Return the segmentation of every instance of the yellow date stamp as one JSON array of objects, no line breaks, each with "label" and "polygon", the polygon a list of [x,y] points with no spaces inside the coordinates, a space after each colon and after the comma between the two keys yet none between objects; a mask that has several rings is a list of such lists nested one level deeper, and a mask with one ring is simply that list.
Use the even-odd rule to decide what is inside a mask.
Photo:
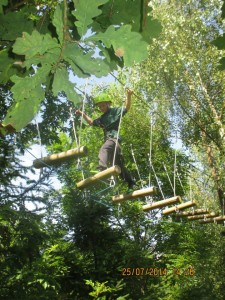
[{"label": "yellow date stamp", "polygon": [[178,276],[193,276],[195,275],[195,271],[193,267],[179,268],[167,269],[167,268],[147,267],[148,268],[138,267],[129,267],[127,268],[123,268],[122,271],[121,275],[124,276],[146,276],[155,277],[171,275]]}]

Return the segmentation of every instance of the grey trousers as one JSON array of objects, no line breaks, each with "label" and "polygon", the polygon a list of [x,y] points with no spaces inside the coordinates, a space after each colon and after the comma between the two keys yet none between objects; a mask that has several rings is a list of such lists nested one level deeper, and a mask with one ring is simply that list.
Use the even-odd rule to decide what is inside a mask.
[{"label": "grey trousers", "polygon": [[116,145],[116,140],[114,139],[107,139],[100,149],[99,154],[99,168],[101,169],[105,169],[109,166],[108,165],[112,166],[114,157],[115,148],[116,146],[116,150],[115,159],[114,165],[118,165],[121,169],[121,172],[120,177],[128,183],[132,183],[133,181],[132,177],[128,171],[125,166],[123,157],[121,147],[119,143],[117,143],[117,148]]}]

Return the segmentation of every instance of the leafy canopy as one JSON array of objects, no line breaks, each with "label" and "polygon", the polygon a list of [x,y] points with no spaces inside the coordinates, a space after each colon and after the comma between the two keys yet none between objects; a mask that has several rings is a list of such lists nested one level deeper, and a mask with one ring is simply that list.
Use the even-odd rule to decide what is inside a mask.
[{"label": "leafy canopy", "polygon": [[[55,97],[62,93],[77,106],[80,102],[80,95],[75,91],[76,85],[70,81],[71,76],[75,75],[79,78],[84,78],[93,75],[99,77],[105,76],[119,66],[131,66],[135,63],[139,63],[147,58],[147,47],[152,37],[158,34],[160,26],[151,16],[151,8],[146,6],[141,0],[130,1],[94,0],[80,1],[76,0],[70,1],[41,1],[37,6],[35,1],[28,4],[18,3],[13,8],[7,0],[0,2],[0,23],[1,43],[0,60],[4,62],[0,67],[0,84],[10,81],[14,83],[11,92],[13,93],[14,103],[8,112],[3,122],[4,127],[9,124],[19,131],[28,124],[39,110],[42,102],[45,98],[47,93],[52,92]],[[130,14],[128,19],[126,10],[128,6]]]}]

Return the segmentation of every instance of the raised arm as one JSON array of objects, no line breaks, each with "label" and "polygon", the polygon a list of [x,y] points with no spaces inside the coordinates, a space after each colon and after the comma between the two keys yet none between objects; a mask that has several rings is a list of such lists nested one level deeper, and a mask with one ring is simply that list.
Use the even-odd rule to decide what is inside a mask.
[{"label": "raised arm", "polygon": [[83,116],[83,117],[85,120],[89,125],[93,125],[93,121],[92,118],[91,118],[83,112],[79,110],[76,110],[75,113],[77,115]]},{"label": "raised arm", "polygon": [[129,111],[131,106],[131,97],[133,93],[133,91],[129,90],[127,90],[127,97],[125,103],[125,107],[127,111]]}]

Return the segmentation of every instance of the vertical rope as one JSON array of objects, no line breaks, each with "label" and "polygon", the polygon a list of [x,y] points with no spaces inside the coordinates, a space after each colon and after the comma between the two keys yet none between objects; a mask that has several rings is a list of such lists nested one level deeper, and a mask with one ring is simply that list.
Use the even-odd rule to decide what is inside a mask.
[{"label": "vertical rope", "polygon": [[122,104],[120,116],[118,129],[117,133],[116,142],[115,149],[114,149],[113,162],[112,164],[114,167],[115,163],[116,154],[118,143],[119,137],[121,125],[122,120],[123,110],[124,108]]},{"label": "vertical rope", "polygon": [[174,196],[176,196],[176,175],[177,161],[177,152],[175,149],[174,162],[174,183],[173,181],[174,187],[173,188],[174,192]]},{"label": "vertical rope", "polygon": [[189,190],[190,200],[193,201],[192,196],[192,186],[191,177],[189,177]]},{"label": "vertical rope", "polygon": [[165,197],[162,190],[161,185],[157,176],[155,170],[153,166],[153,164],[151,164],[151,167],[153,171],[155,177],[159,188],[162,195],[163,199],[165,199]]},{"label": "vertical rope", "polygon": [[39,126],[37,121],[36,120],[36,124],[38,135],[39,143],[41,151],[41,159],[43,157],[42,148],[42,144],[40,132]]},{"label": "vertical rope", "polygon": [[[85,89],[83,94],[84,96],[82,104],[82,112],[84,112],[85,106],[86,97],[87,93],[87,84],[88,80],[87,78],[85,85]],[[78,147],[80,147],[81,137],[82,128],[84,117],[83,119],[83,114],[81,114],[81,118],[79,132]]]},{"label": "vertical rope", "polygon": [[[150,117],[150,137],[149,152],[149,160],[151,166],[152,163],[152,140],[153,124],[153,119],[151,115]],[[149,186],[151,186],[151,172],[149,172]]]},{"label": "vertical rope", "polygon": [[131,148],[131,151],[132,155],[135,165],[138,175],[141,185],[142,189],[143,187],[143,182],[141,178],[139,169],[137,163],[134,153],[132,146],[132,144],[130,144]]},{"label": "vertical rope", "polygon": [[76,142],[77,148],[78,146],[78,140],[76,130],[74,119],[74,117],[72,113],[72,106],[70,109],[70,116],[72,124],[74,137]]},{"label": "vertical rope", "polygon": [[225,211],[224,213],[225,205],[225,196],[223,196],[222,211],[223,209],[222,216],[224,216]]},{"label": "vertical rope", "polygon": [[[43,156],[42,147],[42,143],[40,131],[39,125],[37,121],[36,120],[36,125],[37,129],[39,142],[40,147],[41,159]],[[41,167],[39,175],[39,178],[40,180],[43,173],[43,169]]]},{"label": "vertical rope", "polygon": [[177,177],[182,188],[184,195],[185,193],[184,186],[183,186],[180,176],[178,172],[176,172],[177,176]]},{"label": "vertical rope", "polygon": [[[72,112],[72,107],[70,110],[70,114],[72,122],[73,131],[75,140],[78,148],[79,146],[80,148],[81,139],[81,135],[83,120],[83,114],[81,115],[81,119],[79,131],[79,137],[77,133],[75,124],[74,119]],[[87,81],[86,79],[85,90],[83,94],[84,96],[82,104],[82,112],[84,112],[84,108],[86,99],[87,91],[86,92],[87,85]],[[78,158],[77,161],[77,165],[78,167],[81,166],[81,170],[83,181],[84,179],[84,172],[82,166],[82,162],[80,158]]]},{"label": "vertical rope", "polygon": [[168,179],[171,187],[174,193],[174,187],[169,176],[168,171],[165,164],[163,162],[163,166],[166,173]]}]

